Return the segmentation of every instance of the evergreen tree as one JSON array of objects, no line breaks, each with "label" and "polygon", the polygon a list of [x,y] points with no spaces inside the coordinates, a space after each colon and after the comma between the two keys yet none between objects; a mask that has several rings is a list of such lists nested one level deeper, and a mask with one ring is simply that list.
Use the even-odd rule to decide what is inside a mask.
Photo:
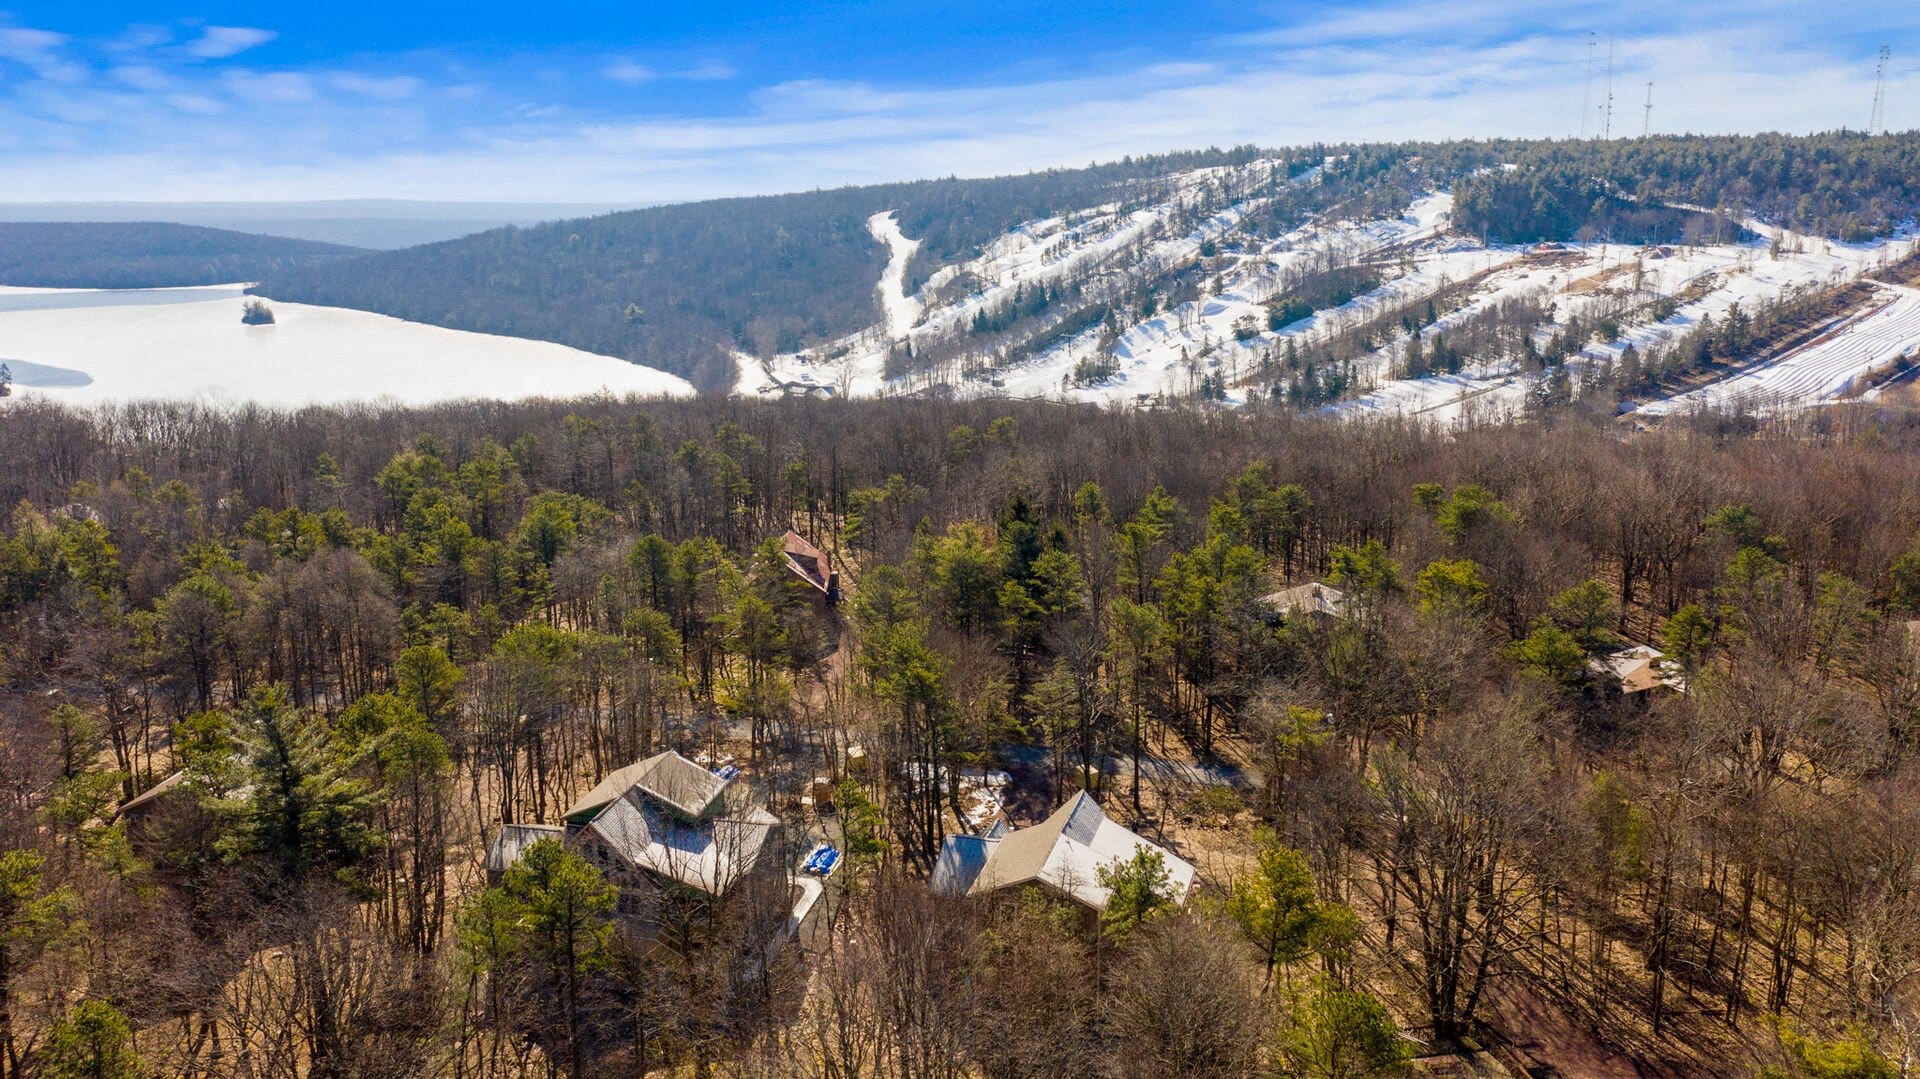
[{"label": "evergreen tree", "polygon": [[80,1003],[48,1031],[46,1046],[40,1057],[38,1073],[52,1079],[136,1079],[147,1074],[147,1066],[136,1050],[129,1021],[111,1003],[91,998]]},{"label": "evergreen tree", "polygon": [[1171,907],[1176,899],[1164,856],[1156,849],[1141,847],[1129,858],[1115,861],[1096,870],[1097,883],[1109,893],[1107,905],[1101,912],[1101,924],[1105,933],[1123,938],[1155,915]]}]

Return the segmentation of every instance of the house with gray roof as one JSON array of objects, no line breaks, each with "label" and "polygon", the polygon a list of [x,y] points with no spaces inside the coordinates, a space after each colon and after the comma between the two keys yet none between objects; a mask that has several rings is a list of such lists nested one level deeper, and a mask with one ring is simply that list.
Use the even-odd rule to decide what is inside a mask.
[{"label": "house with gray roof", "polygon": [[495,882],[529,845],[543,838],[559,838],[595,865],[620,890],[619,909],[627,917],[646,923],[664,891],[681,888],[719,900],[766,876],[769,887],[783,894],[788,884],[777,838],[782,822],[753,800],[751,793],[738,777],[716,774],[670,750],[612,772],[567,810],[560,825],[506,824],[497,833],[486,860],[489,879]]}]

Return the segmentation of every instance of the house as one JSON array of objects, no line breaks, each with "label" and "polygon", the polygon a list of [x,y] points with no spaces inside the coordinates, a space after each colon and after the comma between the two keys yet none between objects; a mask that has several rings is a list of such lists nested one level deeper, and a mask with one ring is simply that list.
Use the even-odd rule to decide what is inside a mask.
[{"label": "house", "polygon": [[1595,675],[1616,685],[1623,695],[1640,694],[1659,689],[1686,692],[1686,680],[1672,670],[1661,651],[1646,645],[1635,645],[1588,661],[1588,669]]},{"label": "house", "polygon": [[486,878],[490,886],[498,885],[506,870],[519,859],[532,844],[542,839],[564,839],[564,830],[561,826],[533,824],[506,824],[501,827],[489,849],[485,863]]},{"label": "house", "polygon": [[793,530],[787,530],[781,538],[782,553],[790,570],[818,592],[829,605],[839,600],[839,586],[838,573],[832,567],[830,557]]},{"label": "house", "polygon": [[1281,590],[1261,597],[1260,604],[1275,617],[1294,615],[1308,616],[1320,622],[1332,622],[1344,617],[1346,610],[1346,597],[1342,591],[1320,582],[1310,582]]},{"label": "house", "polygon": [[1195,866],[1108,818],[1091,795],[1082,790],[1039,825],[1011,832],[999,821],[984,834],[947,836],[935,866],[930,886],[936,893],[952,896],[974,896],[1028,884],[1043,887],[1097,912],[1104,910],[1111,895],[1099,882],[1099,869],[1130,860],[1142,849],[1160,851],[1178,902],[1184,902],[1194,880]]},{"label": "house", "polygon": [[612,772],[568,809],[560,825],[505,824],[496,835],[485,861],[489,882],[496,882],[527,848],[542,838],[558,838],[595,865],[619,890],[618,910],[643,926],[651,921],[663,893],[674,888],[722,899],[764,883],[766,890],[783,896],[787,889],[786,870],[774,839],[782,822],[756,803],[739,776],[714,773],[670,750]]},{"label": "house", "polygon": [[187,776],[185,770],[176,770],[145,791],[124,802],[115,812],[112,819],[119,822],[135,823],[148,818],[175,790],[183,790]]}]

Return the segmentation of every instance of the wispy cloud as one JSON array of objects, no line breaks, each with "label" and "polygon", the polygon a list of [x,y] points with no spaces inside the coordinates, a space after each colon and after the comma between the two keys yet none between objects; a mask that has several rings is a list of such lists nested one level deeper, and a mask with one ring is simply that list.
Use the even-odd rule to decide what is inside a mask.
[{"label": "wispy cloud", "polygon": [[175,80],[164,72],[153,66],[142,64],[115,66],[109,73],[116,80],[134,89],[149,92],[160,92],[168,89],[175,84]]},{"label": "wispy cloud", "polygon": [[31,28],[0,27],[0,57],[29,65],[39,63],[51,58],[55,50],[69,39],[63,34]]},{"label": "wispy cloud", "polygon": [[339,73],[330,78],[331,85],[346,92],[368,98],[391,101],[403,100],[414,96],[423,86],[422,79],[405,75],[381,77],[350,73]]},{"label": "wispy cloud", "polygon": [[261,72],[238,70],[226,73],[224,81],[234,96],[249,101],[280,104],[299,103],[312,100],[315,96],[314,84],[307,75],[295,72]]},{"label": "wispy cloud", "polygon": [[619,83],[636,84],[651,81],[659,77],[659,73],[650,66],[632,61],[622,60],[610,64],[603,69],[603,75],[607,78]]},{"label": "wispy cloud", "polygon": [[182,112],[203,116],[220,114],[226,112],[226,107],[219,101],[207,96],[196,94],[174,94],[166,96],[165,101],[174,108]]},{"label": "wispy cloud", "polygon": [[33,28],[0,26],[0,60],[7,60],[30,68],[39,78],[59,82],[77,82],[85,77],[85,68],[64,58],[62,49],[70,39],[64,34]]},{"label": "wispy cloud", "polygon": [[200,37],[186,45],[186,51],[193,56],[205,59],[220,59],[230,57],[274,40],[278,35],[270,30],[248,27],[208,26],[203,29]]},{"label": "wispy cloud", "polygon": [[684,68],[664,69],[632,60],[622,59],[611,63],[602,69],[603,76],[617,83],[633,85],[659,80],[712,81],[732,79],[738,76],[737,68],[720,61],[703,61]]},{"label": "wispy cloud", "polygon": [[[479,53],[370,52],[278,66],[271,51],[239,56],[273,38],[272,30],[175,24],[91,40],[0,24],[0,199],[221,197],[286,198],[369,196],[648,200],[773,191],[934,175],[999,173],[1210,145],[1490,136],[1569,136],[1601,122],[1593,110],[1582,116],[1589,29],[1614,34],[1615,133],[1640,130],[1642,83],[1654,81],[1653,131],[1819,130],[1866,123],[1877,39],[1836,38],[1791,6],[1712,0],[1669,14],[1657,0],[1576,0],[1546,10],[1514,0],[1467,0],[1442,8],[1415,0],[1390,0],[1276,16],[1269,27],[1170,49],[1144,41],[1095,64],[1052,63],[843,78],[802,58],[777,66],[757,57],[744,73],[695,47],[619,53],[596,43],[502,58]],[[1920,65],[1900,58],[1888,72],[1887,125],[1920,127]],[[1920,26],[1920,9],[1890,0],[1865,0],[1864,21],[1878,28]],[[722,42],[712,53],[754,58]]]}]

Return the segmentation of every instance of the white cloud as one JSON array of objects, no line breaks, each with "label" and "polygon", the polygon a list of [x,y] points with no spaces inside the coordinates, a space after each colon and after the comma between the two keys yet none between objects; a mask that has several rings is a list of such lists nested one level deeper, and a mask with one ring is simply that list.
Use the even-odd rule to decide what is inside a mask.
[{"label": "white cloud", "polygon": [[622,60],[612,63],[603,70],[603,75],[613,81],[630,84],[637,84],[654,80],[659,77],[659,73],[649,66],[635,62]]},{"label": "white cloud", "polygon": [[172,32],[167,27],[148,24],[141,24],[130,27],[118,38],[108,43],[107,49],[118,52],[139,52],[165,45],[172,40]]},{"label": "white cloud", "polygon": [[617,60],[603,69],[603,76],[613,81],[629,84],[638,84],[662,79],[696,81],[715,81],[733,79],[739,74],[735,67],[720,61],[704,61],[683,69],[666,70],[631,60]]},{"label": "white cloud", "polygon": [[871,113],[893,111],[912,106],[916,102],[931,102],[933,95],[884,90],[864,82],[810,79],[786,82],[765,88],[754,95],[755,102],[772,115],[816,115],[824,113]]},{"label": "white cloud", "polygon": [[215,99],[197,94],[174,94],[165,98],[168,104],[179,111],[200,115],[215,115],[225,111],[225,106]]},{"label": "white cloud", "polygon": [[159,92],[174,85],[174,79],[151,65],[120,65],[110,70],[110,74],[118,81],[134,89],[150,92]]},{"label": "white cloud", "polygon": [[333,76],[329,82],[338,89],[364,97],[382,100],[400,100],[412,97],[423,85],[421,79],[411,76],[378,77],[352,73],[341,73]]},{"label": "white cloud", "polygon": [[84,68],[63,58],[61,49],[70,41],[66,35],[33,28],[0,26],[0,60],[9,60],[30,68],[39,78],[53,82],[72,83],[83,81],[86,73]]},{"label": "white cloud", "polygon": [[1144,69],[1144,74],[1155,77],[1170,78],[1194,78],[1218,73],[1220,69],[1215,64],[1200,62],[1167,62],[1149,66]]},{"label": "white cloud", "polygon": [[274,31],[246,27],[206,26],[201,37],[185,46],[189,54],[205,59],[217,59],[229,57],[271,41],[278,36]]},{"label": "white cloud", "polygon": [[30,28],[0,27],[0,57],[28,64],[38,63],[48,58],[68,40],[65,35],[49,31]]},{"label": "white cloud", "polygon": [[234,71],[226,74],[224,81],[232,95],[245,101],[281,104],[297,103],[312,100],[316,94],[311,79],[305,74],[294,72],[268,72]]}]

